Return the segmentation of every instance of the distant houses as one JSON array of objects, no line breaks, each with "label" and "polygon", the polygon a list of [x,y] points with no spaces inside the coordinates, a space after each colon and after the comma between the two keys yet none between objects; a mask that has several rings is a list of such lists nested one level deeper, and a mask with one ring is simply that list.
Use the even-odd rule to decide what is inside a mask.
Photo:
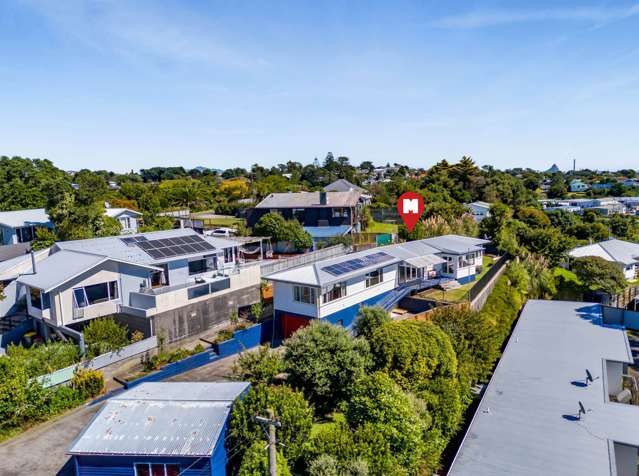
[{"label": "distant houses", "polygon": [[465,205],[470,211],[475,221],[479,222],[486,218],[490,216],[490,208],[492,204],[486,202],[480,201],[475,201]]},{"label": "distant houses", "polygon": [[594,256],[602,258],[617,265],[624,274],[627,279],[635,279],[639,271],[639,244],[616,239],[610,239],[597,243],[575,248],[569,252],[569,256],[574,258],[590,256]]},{"label": "distant houses", "polygon": [[193,475],[226,476],[226,467],[229,457],[226,445],[229,418],[234,403],[245,395],[250,385],[246,382],[154,382],[143,383],[108,400],[71,445],[67,453],[73,457],[76,475],[168,476]]},{"label": "distant houses", "polygon": [[583,192],[589,189],[590,187],[591,186],[579,179],[575,179],[570,182],[569,187],[570,191],[573,192]]}]

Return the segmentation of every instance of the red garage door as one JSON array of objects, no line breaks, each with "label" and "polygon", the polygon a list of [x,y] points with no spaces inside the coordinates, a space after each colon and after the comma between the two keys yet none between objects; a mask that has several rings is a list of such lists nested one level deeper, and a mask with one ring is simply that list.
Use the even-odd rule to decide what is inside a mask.
[{"label": "red garage door", "polygon": [[306,326],[310,324],[310,319],[286,314],[283,314],[281,319],[282,321],[282,332],[283,338],[288,338],[298,329]]}]

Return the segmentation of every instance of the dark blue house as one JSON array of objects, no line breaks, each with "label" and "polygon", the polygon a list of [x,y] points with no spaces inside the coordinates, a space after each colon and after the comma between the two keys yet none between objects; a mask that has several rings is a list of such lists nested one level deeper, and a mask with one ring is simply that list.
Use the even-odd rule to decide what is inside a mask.
[{"label": "dark blue house", "polygon": [[77,476],[193,476],[197,475],[226,476],[227,455],[224,443],[231,409],[235,400],[242,397],[248,390],[250,384],[245,382],[210,383],[206,382],[153,382],[141,384],[108,401],[71,445],[69,453],[74,459]]}]

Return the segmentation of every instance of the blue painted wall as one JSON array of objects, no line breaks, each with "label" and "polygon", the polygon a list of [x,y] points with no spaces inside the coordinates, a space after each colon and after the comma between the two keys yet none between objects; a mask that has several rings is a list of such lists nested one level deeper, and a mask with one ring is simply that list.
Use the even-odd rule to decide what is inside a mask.
[{"label": "blue painted wall", "polygon": [[[350,306],[320,319],[319,320],[342,326],[350,329],[354,323],[356,317],[361,306],[374,306],[382,300],[393,291],[387,291],[354,305]],[[281,318],[283,314],[304,318],[310,320],[316,319],[312,317],[276,309],[274,310],[275,330],[275,340],[282,339],[282,329]]]},{"label": "blue painted wall", "polygon": [[473,276],[469,276],[457,279],[458,282],[463,285],[464,284],[474,281],[476,277],[476,275],[471,275]]},{"label": "blue painted wall", "polygon": [[210,474],[214,476],[225,476],[225,466],[223,466],[221,471],[217,468],[212,468],[212,464],[213,458],[204,458],[200,459],[196,458],[165,457],[125,456],[121,457],[113,456],[74,456],[78,476],[135,476],[133,463],[151,463],[180,464],[181,468],[181,475],[186,476],[200,476]]}]

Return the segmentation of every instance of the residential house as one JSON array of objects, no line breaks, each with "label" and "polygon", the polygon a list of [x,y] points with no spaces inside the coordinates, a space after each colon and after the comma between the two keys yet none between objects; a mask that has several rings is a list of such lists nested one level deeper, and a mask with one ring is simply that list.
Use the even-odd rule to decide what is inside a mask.
[{"label": "residential house", "polygon": [[626,179],[622,181],[623,186],[631,188],[638,187],[639,187],[639,180],[634,178],[630,179]]},{"label": "residential house", "polygon": [[246,382],[155,382],[141,384],[106,401],[102,407],[71,445],[67,453],[73,457],[76,475],[167,476],[194,476],[198,475],[227,476],[226,467],[229,457],[225,444],[227,437],[230,414],[235,402],[246,394],[251,384]]},{"label": "residential house", "polygon": [[389,309],[410,292],[435,286],[445,281],[457,280],[461,283],[472,281],[481,269],[485,240],[454,235],[437,237],[386,246],[329,259],[265,276],[267,280],[273,282],[274,308],[276,322],[285,338],[314,319],[320,319],[349,328],[362,305],[378,305]]},{"label": "residential house", "polygon": [[635,279],[639,270],[639,244],[616,239],[610,239],[598,243],[575,248],[569,252],[569,256],[575,258],[589,256],[597,256],[614,263],[621,269],[627,279]]},{"label": "residential house", "polygon": [[608,190],[612,188],[613,184],[614,183],[608,182],[606,183],[593,183],[590,187],[594,190]]},{"label": "residential house", "polygon": [[630,402],[637,402],[637,383],[629,368],[635,364],[626,332],[622,326],[609,324],[606,311],[601,305],[592,303],[530,300],[523,309],[505,349],[483,395],[447,474],[451,476],[471,476],[602,475],[632,476],[637,475],[639,439],[639,408]]},{"label": "residential house", "polygon": [[316,241],[360,231],[361,227],[360,221],[363,204],[361,200],[362,194],[358,189],[340,192],[301,192],[273,193],[269,195],[254,208],[249,211],[247,217],[247,226],[254,227],[261,217],[270,212],[280,213],[287,220],[298,219],[304,228]]},{"label": "residential house", "polygon": [[367,205],[371,203],[372,197],[368,191],[363,188],[353,184],[345,179],[338,179],[326,186],[322,189],[327,192],[343,192],[356,191],[360,193],[360,201],[362,205]]},{"label": "residential house", "polygon": [[121,234],[126,234],[137,233],[140,219],[142,217],[142,213],[126,208],[115,208],[107,207],[104,214],[119,221],[122,228]]},{"label": "residential house", "polygon": [[575,179],[570,182],[569,189],[572,192],[583,192],[589,189],[591,187],[590,186],[579,179]]},{"label": "residential house", "polygon": [[35,272],[23,274],[17,278],[17,283],[26,287],[28,313],[42,323],[43,329],[65,326],[81,329],[86,320],[114,314],[131,328],[139,329],[147,335],[162,333],[170,342],[197,333],[227,320],[231,312],[259,301],[260,279],[260,262],[240,264],[240,243],[216,237],[201,236],[191,229],[179,229],[124,236],[62,242],[56,243],[51,250],[51,254],[36,265]]},{"label": "residential house", "polygon": [[20,243],[27,243],[35,240],[35,232],[38,227],[51,228],[53,227],[52,223],[44,208],[33,209],[10,211],[0,212],[0,245],[8,245]]},{"label": "residential house", "polygon": [[486,202],[480,201],[474,201],[476,202],[469,203],[465,205],[470,211],[476,221],[479,222],[485,218],[490,216],[490,208],[492,204]]}]

